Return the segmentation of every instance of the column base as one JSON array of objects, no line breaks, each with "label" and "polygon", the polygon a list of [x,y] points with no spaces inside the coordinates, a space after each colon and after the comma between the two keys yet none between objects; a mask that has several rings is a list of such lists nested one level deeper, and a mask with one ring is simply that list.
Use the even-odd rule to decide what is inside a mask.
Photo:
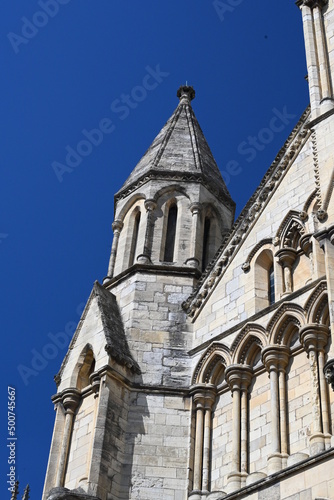
[{"label": "column base", "polygon": [[200,500],[202,499],[202,495],[200,490],[194,490],[189,494],[188,498],[192,500]]},{"label": "column base", "polygon": [[104,277],[102,282],[104,286],[105,285],[106,285],[110,283],[112,279],[113,278],[109,276],[105,276],[107,277]]},{"label": "column base", "polygon": [[317,454],[320,453],[325,450],[326,446],[325,445],[325,438],[323,434],[323,433],[318,432],[320,433],[316,433],[311,436],[309,441],[310,445],[310,455],[312,456]]},{"label": "column base", "polygon": [[151,260],[148,255],[142,254],[141,254],[137,256],[137,262],[141,264],[150,264],[152,263]]},{"label": "column base", "polygon": [[278,452],[271,454],[268,456],[268,460],[267,465],[268,475],[270,475],[282,470],[282,454]]},{"label": "column base", "polygon": [[287,466],[291,466],[296,464],[300,462],[309,458],[309,455],[305,453],[296,453],[289,456],[287,462]]},{"label": "column base", "polygon": [[229,494],[240,489],[243,477],[241,477],[245,474],[238,472],[233,472],[228,475],[227,480],[226,492]]},{"label": "column base", "polygon": [[247,479],[246,480],[246,486],[250,485],[267,477],[267,474],[260,472],[255,472],[253,473],[248,475]]},{"label": "column base", "polygon": [[322,113],[325,113],[330,111],[334,109],[334,102],[332,98],[328,97],[323,99],[320,102],[320,108]]},{"label": "column base", "polygon": [[185,264],[188,266],[196,268],[199,268],[199,260],[197,258],[193,257],[194,258],[190,258],[185,261]]},{"label": "column base", "polygon": [[224,491],[218,491],[220,492],[215,492],[209,493],[207,497],[206,496],[206,500],[221,500],[222,497],[227,495],[226,494]]}]

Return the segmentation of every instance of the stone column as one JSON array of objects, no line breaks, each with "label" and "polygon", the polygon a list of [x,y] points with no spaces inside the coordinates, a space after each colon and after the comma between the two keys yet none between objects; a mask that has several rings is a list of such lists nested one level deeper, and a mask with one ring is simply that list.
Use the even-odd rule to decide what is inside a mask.
[{"label": "stone column", "polygon": [[323,20],[322,8],[325,1],[319,1],[314,2],[313,16],[314,22],[314,28],[316,41],[319,70],[321,94],[321,99],[320,104],[325,112],[333,109],[333,98],[332,91],[329,68],[329,64]]},{"label": "stone column", "polygon": [[[310,324],[304,326],[300,331],[300,341],[307,353],[309,358],[311,375],[312,406],[313,416],[313,426],[312,433],[310,437],[310,454],[313,455],[325,450],[326,443],[326,437],[328,437],[328,429],[327,422],[329,421],[327,393],[321,400],[321,386],[324,382],[320,382],[318,355],[319,351],[324,352],[324,348],[328,342],[329,330],[327,326],[316,324]],[[324,435],[327,428],[327,436]]]},{"label": "stone column", "polygon": [[279,262],[283,269],[283,296],[292,292],[293,290],[293,281],[292,268],[297,256],[296,250],[292,248],[283,248],[278,251],[275,256],[277,257]]},{"label": "stone column", "polygon": [[202,491],[207,492],[209,491],[210,477],[210,468],[211,446],[212,420],[212,408],[216,398],[216,394],[211,392],[205,394],[205,411],[204,428],[203,451],[203,464],[202,487]]},{"label": "stone column", "polygon": [[330,321],[331,343],[330,349],[328,355],[328,360],[324,367],[324,373],[327,381],[331,386],[334,392],[334,275],[333,271],[334,267],[334,225],[330,226],[330,227],[318,232],[314,236],[318,241],[320,246],[324,252],[325,256],[325,263],[327,283],[329,310]]},{"label": "stone column", "polygon": [[230,365],[225,372],[225,378],[232,392],[233,404],[232,416],[233,420],[232,445],[232,453],[231,472],[228,476],[228,484],[227,491],[230,493],[242,487],[245,483],[248,472],[248,455],[247,451],[248,445],[248,388],[252,378],[252,371],[250,367],[246,365]]},{"label": "stone column", "polygon": [[118,248],[119,238],[121,231],[123,227],[123,222],[120,220],[115,220],[112,225],[112,227],[114,234],[112,245],[111,253],[108,270],[108,274],[106,278],[104,278],[103,283],[108,282],[113,276],[116,258]]},{"label": "stone column", "polygon": [[190,209],[192,214],[192,224],[191,237],[190,248],[189,252],[190,256],[186,261],[187,265],[198,268],[200,264],[200,261],[198,257],[198,237],[200,218],[201,209],[202,207],[200,203],[194,203],[190,205]]},{"label": "stone column", "polygon": [[144,245],[143,253],[137,256],[137,261],[143,264],[147,264],[151,263],[151,256],[153,239],[154,223],[154,211],[157,205],[154,199],[147,199],[144,204],[146,211],[147,217]]},{"label": "stone column", "polygon": [[262,355],[263,361],[269,373],[271,390],[270,392],[271,404],[271,438],[272,448],[271,453],[268,457],[268,474],[272,474],[282,469],[283,465],[283,458],[285,463],[287,455],[286,398],[285,375],[285,369],[287,365],[289,357],[289,349],[281,345],[271,345],[264,348]]},{"label": "stone column", "polygon": [[318,66],[316,42],[315,38],[312,7],[312,3],[307,0],[300,0],[298,3],[301,8],[302,14],[305,45],[309,87],[311,108],[312,110],[312,117],[314,118],[320,113],[318,111],[321,98],[320,80]]},{"label": "stone column", "polygon": [[194,463],[193,491],[199,491],[209,492],[210,470],[211,438],[211,417],[212,407],[216,397],[216,391],[214,386],[205,384],[193,388],[194,393],[193,400],[196,415],[195,436]]},{"label": "stone column", "polygon": [[60,454],[58,465],[57,474],[55,484],[56,487],[60,487],[64,486],[65,474],[69,451],[74,417],[77,408],[80,400],[80,393],[76,388],[71,388],[63,391],[61,395],[61,400],[63,404],[65,411],[65,421]]}]

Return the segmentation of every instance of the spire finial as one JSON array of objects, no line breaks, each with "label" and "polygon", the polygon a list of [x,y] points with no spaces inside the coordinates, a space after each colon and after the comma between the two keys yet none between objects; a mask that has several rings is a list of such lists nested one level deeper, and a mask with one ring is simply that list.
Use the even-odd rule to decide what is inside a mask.
[{"label": "spire finial", "polygon": [[22,498],[22,500],[29,500],[30,498],[30,494],[29,496],[30,491],[30,487],[28,483],[25,489]]},{"label": "spire finial", "polygon": [[186,100],[189,102],[191,102],[195,97],[195,91],[193,87],[192,86],[184,85],[182,87],[181,85],[177,92],[177,97],[181,100],[179,101]]},{"label": "spire finial", "polygon": [[16,481],[14,487],[12,491],[11,500],[17,500],[17,496],[19,492],[19,481]]}]

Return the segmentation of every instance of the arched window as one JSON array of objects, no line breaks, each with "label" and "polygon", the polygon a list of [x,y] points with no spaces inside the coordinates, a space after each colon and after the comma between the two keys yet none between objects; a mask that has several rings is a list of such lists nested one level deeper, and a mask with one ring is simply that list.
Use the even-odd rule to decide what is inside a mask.
[{"label": "arched window", "polygon": [[176,235],[177,211],[177,207],[174,203],[169,209],[168,215],[167,226],[165,246],[164,259],[165,262],[173,262],[174,258],[175,243]]},{"label": "arched window", "polygon": [[142,212],[138,211],[135,217],[134,223],[133,226],[133,231],[131,243],[130,254],[129,262],[129,266],[131,266],[135,263],[137,254],[138,239],[140,222],[141,217],[141,213]]},{"label": "arched window", "polygon": [[88,349],[85,356],[81,366],[79,370],[77,382],[77,387],[80,391],[81,390],[90,385],[90,381],[89,379],[90,375],[94,372],[95,366],[95,361],[92,349]]},{"label": "arched window", "polygon": [[272,252],[268,249],[264,249],[258,256],[255,262],[254,270],[255,298],[255,308],[256,312],[271,305],[275,302],[275,288],[274,265]]},{"label": "arched window", "polygon": [[271,305],[275,303],[275,286],[274,271],[274,267],[273,263],[272,263],[268,271],[268,295],[269,305]]},{"label": "arched window", "polygon": [[210,238],[211,220],[209,217],[205,217],[204,226],[203,243],[202,264],[202,271],[204,271],[210,260]]}]

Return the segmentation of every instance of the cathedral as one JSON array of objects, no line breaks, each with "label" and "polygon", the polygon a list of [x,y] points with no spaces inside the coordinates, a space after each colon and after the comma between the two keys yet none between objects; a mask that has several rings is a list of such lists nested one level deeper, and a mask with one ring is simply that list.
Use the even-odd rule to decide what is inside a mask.
[{"label": "cathedral", "polygon": [[[187,85],[179,87],[177,108],[115,196],[114,232],[108,270],[102,284],[96,281],[56,379],[57,393],[53,397],[56,416],[42,500],[237,500],[334,500],[334,84],[334,0],[297,0],[303,22],[310,102],[239,217],[234,221],[235,206],[192,109],[195,89]],[[277,128],[285,115],[275,117]]]}]

